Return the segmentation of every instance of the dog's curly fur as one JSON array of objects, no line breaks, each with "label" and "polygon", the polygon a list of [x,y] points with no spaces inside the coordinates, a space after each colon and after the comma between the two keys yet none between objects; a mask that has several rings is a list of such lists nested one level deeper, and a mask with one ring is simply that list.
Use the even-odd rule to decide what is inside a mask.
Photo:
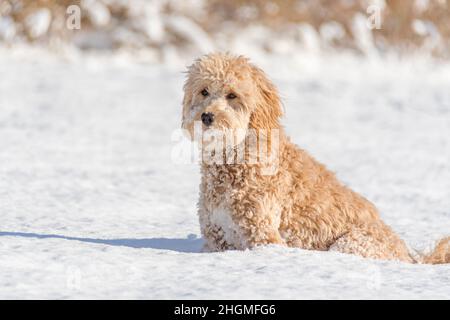
[{"label": "dog's curly fur", "polygon": [[[258,163],[225,164],[201,163],[202,178],[200,187],[199,216],[202,234],[206,241],[205,249],[209,251],[251,248],[258,245],[271,244],[319,250],[332,250],[371,258],[429,263],[450,263],[450,238],[445,238],[429,256],[413,258],[403,240],[388,226],[382,221],[374,205],[339,182],[335,176],[306,152],[293,144],[285,134],[279,120],[283,113],[281,104],[276,88],[267,78],[263,71],[249,62],[247,58],[226,53],[217,53],[204,56],[188,68],[188,75],[184,90],[182,127],[193,137],[194,121],[201,121],[201,114],[208,112],[215,115],[213,127],[217,129],[250,129],[265,130],[266,138],[271,137],[270,132],[277,128],[279,134],[278,145],[277,170],[273,175],[261,174],[262,164]],[[231,92],[235,95],[231,100],[226,97]],[[238,139],[233,148],[244,140]],[[203,125],[203,131],[210,129]]]}]

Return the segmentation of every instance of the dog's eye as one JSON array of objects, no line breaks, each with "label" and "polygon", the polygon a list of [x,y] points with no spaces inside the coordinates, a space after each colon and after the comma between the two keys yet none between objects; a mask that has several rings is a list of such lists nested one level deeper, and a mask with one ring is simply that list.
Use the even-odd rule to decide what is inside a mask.
[{"label": "dog's eye", "polygon": [[225,97],[228,99],[235,99],[237,97],[234,93],[230,93]]},{"label": "dog's eye", "polygon": [[209,95],[209,91],[208,93],[207,89],[203,89],[201,92],[202,96],[206,97],[207,96]]}]

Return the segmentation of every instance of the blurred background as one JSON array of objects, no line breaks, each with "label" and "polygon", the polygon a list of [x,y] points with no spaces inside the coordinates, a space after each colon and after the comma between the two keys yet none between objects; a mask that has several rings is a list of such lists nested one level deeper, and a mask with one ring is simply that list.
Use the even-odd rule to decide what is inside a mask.
[{"label": "blurred background", "polygon": [[177,58],[188,58],[214,50],[226,50],[255,55],[262,54],[292,55],[300,51],[349,51],[364,55],[404,54],[417,53],[429,55],[441,59],[447,59],[450,55],[450,0],[274,0],[270,1],[254,0],[182,0],[0,0],[0,42],[5,46],[29,45],[46,47],[54,51],[68,50],[114,52],[129,52],[149,62],[172,61]]}]

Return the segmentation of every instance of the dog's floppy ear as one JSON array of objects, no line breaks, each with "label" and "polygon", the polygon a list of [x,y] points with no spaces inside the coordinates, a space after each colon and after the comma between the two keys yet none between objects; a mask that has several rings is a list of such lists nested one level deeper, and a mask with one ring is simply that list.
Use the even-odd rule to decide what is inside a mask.
[{"label": "dog's floppy ear", "polygon": [[183,97],[182,104],[184,107],[188,107],[192,102],[192,91],[191,87],[188,82],[188,79],[187,79],[183,87],[183,91],[184,93]]},{"label": "dog's floppy ear", "polygon": [[279,119],[283,113],[280,99],[276,88],[261,69],[253,65],[252,66],[252,75],[258,89],[259,95],[255,110],[252,112],[250,119],[250,128],[259,129],[265,129],[270,131],[270,129],[279,128]]},{"label": "dog's floppy ear", "polygon": [[181,123],[182,121],[182,128],[185,128],[186,123],[185,122],[185,118],[187,115],[189,108],[190,105],[192,101],[192,96],[190,87],[188,86],[188,82],[187,79],[183,87],[183,89],[184,93],[182,103],[183,109]]},{"label": "dog's floppy ear", "polygon": [[193,74],[198,71],[196,69],[198,63],[197,59],[192,65],[188,67],[186,71],[184,72],[186,77],[185,80],[183,87],[183,91],[184,93],[182,102],[183,110],[182,119],[182,123],[184,123],[185,117],[188,113],[193,99],[193,92],[194,88],[193,79]]}]

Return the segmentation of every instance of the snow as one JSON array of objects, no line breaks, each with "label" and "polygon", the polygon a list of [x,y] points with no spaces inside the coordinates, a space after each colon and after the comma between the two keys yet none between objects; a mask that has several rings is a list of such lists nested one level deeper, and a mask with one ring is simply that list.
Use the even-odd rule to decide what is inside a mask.
[{"label": "snow", "polygon": [[207,53],[214,50],[214,45],[211,40],[208,34],[204,31],[196,24],[192,21],[182,16],[166,16],[166,23],[168,28],[173,30],[175,34],[179,34],[182,38],[187,39],[201,52]]},{"label": "snow", "polygon": [[[182,164],[173,159],[174,131],[180,127],[183,69],[179,64],[154,65],[135,63],[131,60],[105,57],[56,57],[41,51],[27,51],[0,48],[0,298],[53,298],[135,298],[139,299],[226,298],[306,299],[347,298],[365,299],[450,298],[450,265],[415,265],[385,261],[377,261],[331,252],[319,252],[273,246],[244,251],[200,253],[202,243],[196,213],[199,179],[197,164]],[[371,200],[379,207],[383,218],[416,250],[430,250],[436,240],[450,234],[450,90],[450,64],[432,62],[420,57],[397,59],[388,57],[364,59],[345,55],[302,54],[270,58],[254,53],[254,60],[267,70],[282,93],[286,114],[283,122],[291,138],[338,174],[340,179]],[[179,63],[189,64],[189,58]]]},{"label": "snow", "polygon": [[28,29],[29,29],[29,33],[32,38],[37,38],[42,36],[47,33],[51,23],[51,11],[46,8],[42,8],[31,14],[26,17],[25,24]]},{"label": "snow", "polygon": [[111,14],[107,6],[101,2],[100,1],[92,0],[83,0],[81,3],[83,9],[87,11],[89,15],[90,19],[95,26],[99,26],[102,27],[107,26],[110,22],[111,18]]},{"label": "snow", "polygon": [[0,16],[0,38],[6,41],[10,40],[15,36],[16,32],[16,27],[15,27],[13,19],[7,16]]}]

